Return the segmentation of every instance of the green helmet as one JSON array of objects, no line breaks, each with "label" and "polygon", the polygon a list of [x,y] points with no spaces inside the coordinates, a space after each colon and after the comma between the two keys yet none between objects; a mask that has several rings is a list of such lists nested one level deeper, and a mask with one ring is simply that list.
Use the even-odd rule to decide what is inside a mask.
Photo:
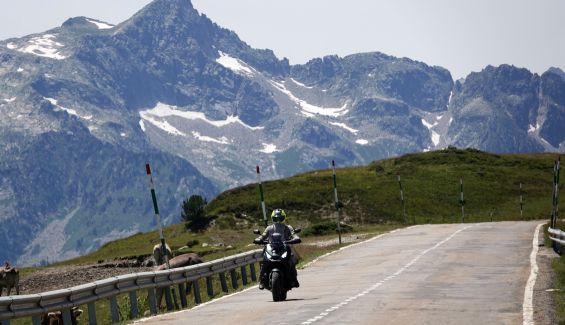
[{"label": "green helmet", "polygon": [[276,209],[272,211],[271,217],[272,221],[274,222],[281,223],[285,221],[286,215],[285,211],[282,209]]}]

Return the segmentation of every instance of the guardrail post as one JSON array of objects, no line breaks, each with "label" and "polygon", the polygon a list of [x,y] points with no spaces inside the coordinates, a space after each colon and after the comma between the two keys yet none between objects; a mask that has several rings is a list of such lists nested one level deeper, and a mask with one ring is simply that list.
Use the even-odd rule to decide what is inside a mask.
[{"label": "guardrail post", "polygon": [[195,304],[199,305],[202,301],[201,300],[200,290],[199,283],[199,279],[195,279],[193,282],[193,290],[195,302]]},{"label": "guardrail post", "polygon": [[224,272],[220,272],[219,274],[222,290],[224,293],[228,293],[228,288],[226,280],[226,277]]},{"label": "guardrail post", "polygon": [[138,317],[138,310],[137,299],[136,290],[133,290],[129,292],[130,305],[131,317],[133,319],[134,319]]},{"label": "guardrail post", "polygon": [[237,274],[235,269],[231,269],[233,270],[230,270],[230,274],[232,285],[232,287],[234,290],[238,288],[237,278]]},{"label": "guardrail post", "polygon": [[[560,256],[563,252],[562,251],[563,245],[560,244],[562,243],[556,243],[557,245],[557,251],[559,254]],[[559,231],[559,235],[557,235],[557,238],[563,240],[563,232],[561,232],[561,228]]]},{"label": "guardrail post", "polygon": [[243,285],[243,286],[247,285],[248,281],[247,282],[247,277],[246,266],[244,265],[245,266],[241,266],[242,281]]},{"label": "guardrail post", "polygon": [[33,316],[32,317],[32,324],[35,325],[41,325],[41,319],[39,315],[35,315]]},{"label": "guardrail post", "polygon": [[155,292],[154,288],[149,288],[147,289],[148,295],[148,302],[150,310],[151,315],[156,315],[157,313],[157,308],[156,301]]},{"label": "guardrail post", "polygon": [[175,292],[174,285],[172,289],[171,287],[171,289],[173,304],[174,309],[178,310],[179,309],[180,309],[178,304],[177,297]]},{"label": "guardrail post", "polygon": [[115,323],[119,322],[119,312],[117,300],[116,296],[111,296],[110,298],[111,312],[112,322]]},{"label": "guardrail post", "polygon": [[71,310],[69,309],[64,309],[62,310],[63,322],[67,324],[71,324],[72,320],[71,319]]},{"label": "guardrail post", "polygon": [[209,298],[213,298],[214,296],[213,285],[212,281],[212,277],[211,276],[207,276],[209,277],[206,277],[207,295],[208,293]]},{"label": "guardrail post", "polygon": [[95,306],[95,302],[91,302],[87,304],[88,310],[89,325],[97,325],[96,314]]},{"label": "guardrail post", "polygon": [[164,292],[165,297],[166,305],[168,311],[172,311],[174,308],[173,309],[172,297],[170,287],[167,286],[167,287],[162,288]]},{"label": "guardrail post", "polygon": [[252,281],[255,282],[257,281],[257,277],[255,267],[255,263],[251,263],[250,265],[250,269],[251,277]]},{"label": "guardrail post", "polygon": [[186,296],[185,284],[183,283],[179,283],[178,286],[179,294],[182,308],[186,308],[188,306]]}]

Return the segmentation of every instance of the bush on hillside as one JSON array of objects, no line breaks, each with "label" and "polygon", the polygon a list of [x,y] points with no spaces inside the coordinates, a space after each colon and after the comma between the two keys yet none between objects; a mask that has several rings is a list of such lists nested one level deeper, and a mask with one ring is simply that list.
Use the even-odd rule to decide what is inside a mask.
[{"label": "bush on hillside", "polygon": [[[302,236],[308,236],[312,235],[317,236],[337,233],[337,223],[333,221],[324,221],[324,222],[312,224],[302,231]],[[353,227],[349,225],[341,223],[341,232],[344,233],[351,232],[353,229]]]}]

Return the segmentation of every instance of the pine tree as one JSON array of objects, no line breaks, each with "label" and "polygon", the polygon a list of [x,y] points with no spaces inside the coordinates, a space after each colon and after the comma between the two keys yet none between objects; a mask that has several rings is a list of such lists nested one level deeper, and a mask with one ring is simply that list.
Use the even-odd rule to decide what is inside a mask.
[{"label": "pine tree", "polygon": [[207,200],[199,195],[191,195],[189,198],[183,201],[182,206],[181,218],[185,221],[186,228],[193,232],[203,231],[208,225],[210,219],[206,217],[205,208],[207,204]]}]

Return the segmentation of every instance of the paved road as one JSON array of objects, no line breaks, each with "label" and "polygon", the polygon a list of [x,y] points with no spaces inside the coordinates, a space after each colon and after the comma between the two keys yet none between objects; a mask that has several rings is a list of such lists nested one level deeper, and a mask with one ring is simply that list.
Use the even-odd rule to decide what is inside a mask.
[{"label": "paved road", "polygon": [[300,288],[289,292],[287,302],[272,303],[270,292],[253,289],[186,311],[160,316],[145,320],[145,324],[367,324],[522,324],[524,291],[530,272],[530,256],[534,231],[538,222],[500,222],[492,223],[456,225],[423,225],[395,231],[323,258],[304,270],[299,270]]}]

